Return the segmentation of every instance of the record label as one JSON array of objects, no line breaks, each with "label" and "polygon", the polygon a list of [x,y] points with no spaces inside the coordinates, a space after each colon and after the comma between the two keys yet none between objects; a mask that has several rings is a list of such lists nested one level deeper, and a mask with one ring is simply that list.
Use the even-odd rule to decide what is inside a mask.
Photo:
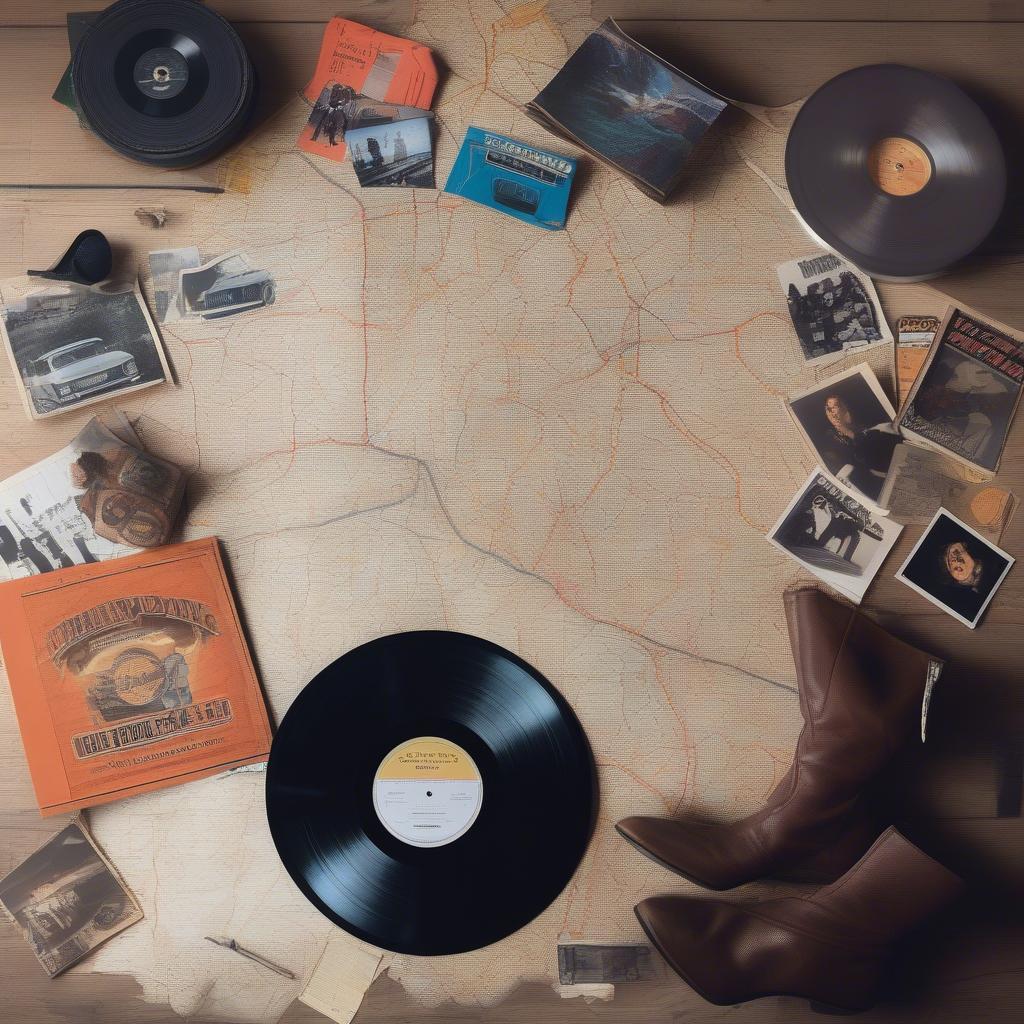
[{"label": "record label", "polygon": [[441,847],[456,840],[472,826],[482,807],[483,787],[481,775],[471,756],[457,744],[439,737],[417,737],[397,746],[385,756],[375,774],[373,785],[373,805],[380,822],[389,833],[406,844],[420,848]]},{"label": "record label", "polygon": [[875,183],[886,194],[894,196],[907,196],[915,194],[926,186],[932,175],[932,165],[927,153],[920,145],[905,137],[891,136],[880,139],[868,152],[868,171]]}]

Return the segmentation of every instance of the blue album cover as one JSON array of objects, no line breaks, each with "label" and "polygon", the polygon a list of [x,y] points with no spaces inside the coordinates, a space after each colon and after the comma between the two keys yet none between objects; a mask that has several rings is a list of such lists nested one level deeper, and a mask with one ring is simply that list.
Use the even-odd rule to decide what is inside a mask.
[{"label": "blue album cover", "polygon": [[499,134],[470,126],[444,189],[448,193],[458,195],[526,222],[550,230],[562,229],[565,224],[570,190],[577,163],[575,159],[536,148]]}]

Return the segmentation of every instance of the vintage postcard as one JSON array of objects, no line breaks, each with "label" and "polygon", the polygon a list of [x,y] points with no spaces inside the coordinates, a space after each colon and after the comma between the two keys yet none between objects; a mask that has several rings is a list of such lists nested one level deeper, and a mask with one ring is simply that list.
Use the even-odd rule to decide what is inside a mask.
[{"label": "vintage postcard", "polygon": [[1014,558],[982,537],[979,533],[941,507],[896,575],[903,582],[956,619],[972,629],[977,626],[985,610],[1014,562]]},{"label": "vintage postcard", "polygon": [[346,133],[345,138],[359,183],[363,187],[396,186],[427,188],[434,188],[434,171],[432,147],[431,118],[421,117],[350,130]]},{"label": "vintage postcard", "polygon": [[0,578],[22,578],[76,565],[100,562],[167,543],[185,488],[185,474],[176,466],[145,452],[124,415],[111,418],[112,428],[97,418],[91,419],[67,447],[0,483]]},{"label": "vintage postcard", "polygon": [[848,491],[816,467],[768,535],[768,541],[793,558],[816,577],[858,604],[902,531],[902,526],[862,504]]},{"label": "vintage postcard", "polygon": [[553,230],[564,228],[570,192],[577,165],[575,159],[537,148],[500,134],[469,126],[444,190],[542,228]]},{"label": "vintage postcard", "polygon": [[179,273],[180,304],[182,316],[206,319],[219,319],[273,304],[276,299],[276,280],[272,272],[258,266],[241,250],[233,250],[195,268],[181,269]]},{"label": "vintage postcard", "polygon": [[822,362],[849,351],[892,342],[893,336],[886,321],[872,281],[857,268],[829,252],[822,252],[781,264],[776,268],[780,283],[786,294],[788,307],[804,359],[809,363]]},{"label": "vintage postcard", "polygon": [[688,159],[703,136],[728,105],[724,99],[629,37],[613,19],[607,19],[591,33],[541,92],[524,107],[527,114],[555,134],[591,153],[595,158],[623,174],[653,199],[664,202],[684,173]]},{"label": "vintage postcard", "polygon": [[894,452],[901,440],[894,424],[896,413],[868,364],[863,363],[790,398],[786,405],[806,442],[829,474],[869,502],[884,508],[882,497],[890,471]]},{"label": "vintage postcard", "polygon": [[1017,500],[1012,492],[989,481],[980,481],[968,478],[970,471],[936,451],[902,443],[895,449],[887,488],[882,497],[892,517],[905,525],[925,525],[932,521],[935,508],[943,507],[993,543],[998,543],[1016,508]]},{"label": "vintage postcard", "polygon": [[161,324],[180,320],[185,311],[181,299],[181,271],[198,268],[201,264],[200,252],[196,246],[150,252],[148,256],[154,291],[154,301],[157,319]]},{"label": "vintage postcard", "polygon": [[1024,335],[964,307],[949,306],[926,360],[901,410],[898,425],[908,441],[943,452],[960,463],[991,477],[995,473],[1020,398],[1024,376]]},{"label": "vintage postcard", "polygon": [[341,17],[333,17],[325,28],[316,69],[303,94],[313,109],[298,139],[299,149],[340,162],[346,155],[345,134],[348,129],[368,126],[369,121],[359,121],[362,116],[373,117],[372,113],[362,114],[364,100],[429,111],[438,80],[438,74],[431,50],[423,44],[384,33]]},{"label": "vintage postcard", "polygon": [[65,282],[45,282],[26,276],[0,281],[0,325],[11,366],[19,383],[26,411],[32,419],[44,418],[117,396],[122,396],[170,379],[170,372],[159,336],[137,285],[119,293]]},{"label": "vintage postcard", "polygon": [[28,941],[44,970],[52,979],[110,938],[144,917],[139,904],[95,844],[81,819],[76,818],[34,852],[0,882],[0,904]]},{"label": "vintage postcard", "polygon": [[895,372],[897,404],[902,405],[926,360],[928,352],[940,323],[939,318],[931,316],[901,316],[897,322],[897,334],[895,350]]},{"label": "vintage postcard", "polygon": [[123,798],[268,759],[271,738],[265,705],[239,621],[215,537],[95,564],[83,565],[0,584],[0,641],[30,772],[41,813],[48,815]]}]

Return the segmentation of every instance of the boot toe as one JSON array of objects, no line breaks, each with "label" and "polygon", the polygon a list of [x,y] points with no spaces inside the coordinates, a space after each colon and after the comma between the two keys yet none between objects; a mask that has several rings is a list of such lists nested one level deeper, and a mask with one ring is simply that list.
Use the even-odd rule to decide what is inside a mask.
[{"label": "boot toe", "polygon": [[702,887],[714,890],[728,889],[747,881],[752,876],[744,870],[747,865],[736,858],[745,845],[730,837],[731,833],[728,826],[639,816],[626,818],[617,823],[616,829],[624,838],[646,855],[663,866]]}]

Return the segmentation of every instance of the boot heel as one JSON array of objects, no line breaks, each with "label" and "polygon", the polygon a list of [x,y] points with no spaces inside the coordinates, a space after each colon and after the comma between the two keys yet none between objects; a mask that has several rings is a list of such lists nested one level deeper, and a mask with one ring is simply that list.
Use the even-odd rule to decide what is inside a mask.
[{"label": "boot heel", "polygon": [[819,1001],[811,1000],[809,1003],[809,1007],[812,1012],[824,1015],[843,1016],[851,1016],[863,1012],[862,1010],[851,1009],[837,1006]]}]

